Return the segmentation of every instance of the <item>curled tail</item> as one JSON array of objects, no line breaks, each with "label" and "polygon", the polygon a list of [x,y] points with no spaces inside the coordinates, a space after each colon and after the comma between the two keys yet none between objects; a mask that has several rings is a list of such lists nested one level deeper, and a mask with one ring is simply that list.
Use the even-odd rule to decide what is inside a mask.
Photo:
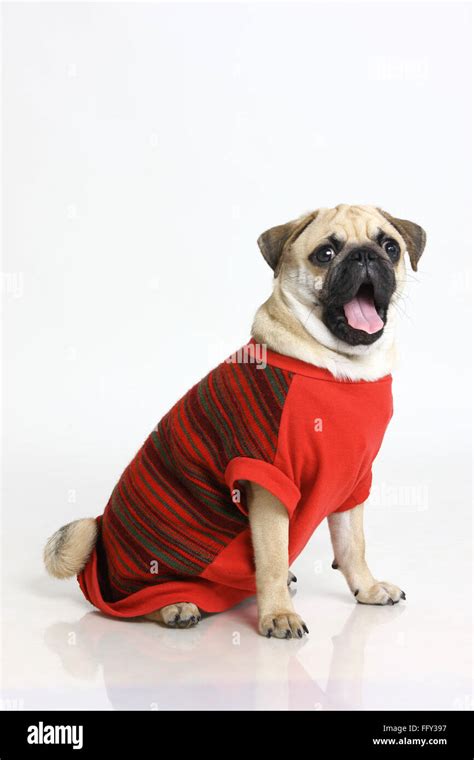
[{"label": "curled tail", "polygon": [[48,539],[44,551],[44,563],[49,574],[60,579],[68,578],[79,574],[86,565],[95,545],[98,534],[98,527],[95,518],[85,518],[70,523],[60,528]]}]

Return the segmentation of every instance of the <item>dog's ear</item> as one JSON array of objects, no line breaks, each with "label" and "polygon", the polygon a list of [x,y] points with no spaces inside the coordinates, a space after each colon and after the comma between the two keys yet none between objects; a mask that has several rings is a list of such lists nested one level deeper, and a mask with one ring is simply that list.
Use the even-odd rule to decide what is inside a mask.
[{"label": "dog's ear", "polygon": [[278,226],[272,227],[260,235],[257,242],[263,256],[269,265],[274,270],[276,278],[278,272],[279,266],[283,252],[290,245],[317,216],[317,210],[299,218]]},{"label": "dog's ear", "polygon": [[379,209],[380,213],[386,218],[399,233],[405,241],[411,264],[413,270],[417,272],[417,266],[426,244],[426,232],[416,223],[410,221],[392,217],[389,213]]}]

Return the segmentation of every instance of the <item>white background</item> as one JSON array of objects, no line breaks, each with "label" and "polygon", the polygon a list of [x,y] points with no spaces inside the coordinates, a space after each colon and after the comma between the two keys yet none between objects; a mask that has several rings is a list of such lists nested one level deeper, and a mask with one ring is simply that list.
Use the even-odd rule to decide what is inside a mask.
[{"label": "white background", "polygon": [[[6,323],[4,345],[3,620],[4,707],[262,707],[318,709],[404,707],[463,709],[470,704],[469,659],[471,584],[469,457],[470,336],[470,5],[450,3],[3,4],[3,287]],[[45,537],[72,518],[100,514],[119,475],[161,415],[209,369],[247,340],[254,312],[270,292],[272,277],[254,242],[262,230],[318,207],[343,203],[373,203],[424,226],[429,240],[417,274],[410,273],[400,318],[401,363],[394,374],[395,414],[376,467],[374,496],[367,516],[368,556],[376,574],[405,588],[408,603],[387,609],[356,607],[338,574],[330,570],[331,552],[324,524],[295,565],[300,589],[295,601],[313,634],[306,642],[269,642],[256,636],[253,600],[224,615],[207,618],[196,631],[167,631],[151,624],[123,623],[92,613],[73,580],[62,584],[46,578],[40,562]]]}]

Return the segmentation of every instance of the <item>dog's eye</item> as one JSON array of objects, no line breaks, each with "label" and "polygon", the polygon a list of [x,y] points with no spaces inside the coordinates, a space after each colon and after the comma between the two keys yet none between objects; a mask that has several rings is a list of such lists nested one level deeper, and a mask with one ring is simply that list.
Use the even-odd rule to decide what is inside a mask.
[{"label": "dog's eye", "polygon": [[385,251],[389,256],[393,260],[397,258],[399,254],[400,250],[398,245],[396,241],[392,239],[388,239],[383,243],[383,247]]},{"label": "dog's eye", "polygon": [[324,264],[330,262],[335,255],[335,251],[330,245],[325,245],[315,250],[308,258],[314,264]]}]

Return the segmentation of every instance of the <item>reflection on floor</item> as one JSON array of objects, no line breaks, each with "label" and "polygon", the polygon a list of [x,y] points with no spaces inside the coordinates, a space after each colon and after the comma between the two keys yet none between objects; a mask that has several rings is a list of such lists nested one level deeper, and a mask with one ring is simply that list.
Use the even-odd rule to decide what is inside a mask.
[{"label": "reflection on floor", "polygon": [[[171,630],[149,621],[125,621],[108,618],[93,610],[81,595],[75,580],[60,582],[47,578],[34,551],[38,541],[36,532],[25,539],[24,562],[17,561],[18,546],[7,547],[9,573],[4,577],[2,621],[3,651],[2,705],[4,709],[97,709],[101,710],[234,709],[266,710],[471,709],[470,682],[470,612],[465,585],[457,580],[468,576],[469,551],[455,536],[447,537],[456,528],[450,521],[443,534],[427,532],[426,512],[413,513],[403,521],[380,511],[371,515],[375,536],[370,539],[370,558],[377,573],[406,589],[407,601],[391,607],[360,606],[346,588],[342,575],[331,569],[332,554],[326,530],[316,534],[292,568],[298,577],[295,606],[309,626],[310,635],[301,640],[270,640],[256,634],[256,599],[250,599],[226,613],[205,616],[196,629]],[[429,565],[420,562],[418,535],[424,536],[423,551],[433,557]],[[416,527],[406,531],[408,518]],[[382,540],[388,524],[392,532]]]},{"label": "reflection on floor", "polygon": [[308,642],[268,641],[256,635],[254,630],[232,631],[225,615],[208,616],[203,625],[187,631],[176,631],[140,622],[107,621],[97,612],[86,613],[76,624],[63,622],[49,626],[45,636],[46,644],[60,657],[65,670],[77,679],[92,680],[101,666],[109,700],[113,709],[240,709],[357,709],[362,707],[362,685],[365,648],[373,629],[388,623],[405,611],[399,604],[393,611],[383,607],[366,608],[355,604],[338,636],[334,636],[329,676],[325,686],[313,680],[297,654]]}]

